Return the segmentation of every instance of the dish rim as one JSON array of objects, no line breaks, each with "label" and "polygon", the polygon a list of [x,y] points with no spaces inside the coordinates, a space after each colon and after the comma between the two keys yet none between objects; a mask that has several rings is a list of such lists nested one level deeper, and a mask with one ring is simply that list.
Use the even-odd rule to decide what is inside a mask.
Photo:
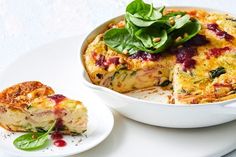
[{"label": "dish rim", "polygon": [[[83,57],[84,51],[83,49],[87,50],[86,49],[88,45],[88,44],[85,43],[91,43],[87,40],[94,34],[97,34],[99,28],[105,27],[105,26],[113,21],[116,21],[117,19],[124,18],[124,14],[123,14],[110,19],[109,19],[95,27],[93,30],[86,34],[81,43],[79,48],[79,52],[77,54],[77,59],[82,67],[83,67],[82,74],[81,74],[83,79],[82,80],[85,85],[90,88],[104,92],[107,94],[117,95],[124,98],[124,99],[128,99],[132,101],[135,101],[144,103],[148,104],[166,106],[185,107],[201,107],[217,105],[222,106],[228,105],[236,102],[236,98],[217,102],[204,103],[196,104],[181,104],[159,103],[142,99],[137,98],[129,96],[126,95],[115,91],[106,87],[101,86],[93,84],[91,80],[88,75],[84,62]],[[234,13],[217,9],[214,9],[206,7],[183,6],[182,6],[178,6],[168,6],[164,8],[173,9],[195,9],[204,10],[208,12],[212,12],[216,13],[227,14],[233,17],[236,17],[236,12]]]}]

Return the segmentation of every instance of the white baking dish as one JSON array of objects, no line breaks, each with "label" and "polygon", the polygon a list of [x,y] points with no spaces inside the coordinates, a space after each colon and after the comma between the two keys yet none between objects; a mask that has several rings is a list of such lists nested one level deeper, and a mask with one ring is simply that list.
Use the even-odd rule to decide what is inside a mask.
[{"label": "white baking dish", "polygon": [[[211,126],[220,124],[231,121],[236,119],[236,99],[221,102],[205,104],[190,105],[178,104],[165,104],[142,100],[135,98],[116,92],[105,87],[99,86],[92,84],[85,70],[83,70],[82,76],[83,82],[86,86],[99,95],[104,101],[108,105],[123,115],[134,120],[148,124],[153,125],[166,127],[179,128],[191,128]],[[112,19],[104,23],[92,31],[85,39],[82,44],[78,57],[80,61],[79,62],[83,63],[82,56],[83,53],[86,49],[88,44],[99,34],[105,31],[109,23],[114,22],[120,21],[123,17],[123,15]],[[214,11],[211,9],[205,9],[209,11]],[[186,7],[177,7],[180,8],[186,8]],[[170,7],[173,8],[178,8],[176,7]],[[187,7],[190,8],[194,7]]]}]

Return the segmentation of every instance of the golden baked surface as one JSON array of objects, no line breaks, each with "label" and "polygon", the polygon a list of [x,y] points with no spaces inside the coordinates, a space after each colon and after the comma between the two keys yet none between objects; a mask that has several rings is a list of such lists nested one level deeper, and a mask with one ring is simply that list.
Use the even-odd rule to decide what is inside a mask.
[{"label": "golden baked surface", "polygon": [[34,99],[41,96],[47,96],[53,94],[55,94],[54,93],[53,89],[37,81],[31,81],[29,82],[25,82],[17,84],[4,90],[0,93],[0,103],[2,103],[6,105],[8,107],[14,109],[24,110],[25,107]]},{"label": "golden baked surface", "polygon": [[[201,30],[195,39],[204,40],[208,41],[204,44],[198,44],[197,40],[189,42],[188,45],[183,45],[177,48],[169,50],[153,55],[147,54],[143,52],[135,56],[131,56],[118,53],[107,46],[106,45],[103,39],[103,34],[99,34],[88,46],[83,55],[85,68],[92,82],[95,84],[107,87],[118,92],[128,92],[137,89],[154,86],[165,86],[173,90],[173,95],[176,103],[191,104],[205,103],[226,100],[236,98],[236,28],[236,19],[226,14],[207,12],[203,10],[188,9],[183,10],[192,17],[197,19],[201,24]],[[124,27],[124,21],[119,22],[121,23],[111,25],[113,27]],[[167,10],[167,12],[175,12],[180,10]]]},{"label": "golden baked surface", "polygon": [[56,129],[60,130],[63,134],[76,134],[84,132],[87,128],[87,110],[80,101],[72,100],[64,96],[59,94],[55,94],[52,88],[45,85],[39,82],[35,81],[25,82],[17,84],[4,90],[0,94],[0,125],[6,129],[12,131],[30,131],[34,132],[41,131],[47,131],[56,120],[55,130]]}]

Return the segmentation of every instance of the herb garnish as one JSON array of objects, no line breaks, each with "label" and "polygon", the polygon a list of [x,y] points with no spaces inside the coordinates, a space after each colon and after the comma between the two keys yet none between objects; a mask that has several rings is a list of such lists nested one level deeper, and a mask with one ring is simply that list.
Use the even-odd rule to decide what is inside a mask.
[{"label": "herb garnish", "polygon": [[171,82],[170,80],[166,80],[164,81],[159,85],[162,87],[168,86]]},{"label": "herb garnish", "polygon": [[220,76],[222,74],[226,73],[226,72],[225,68],[220,66],[221,67],[216,68],[218,69],[213,70],[212,69],[209,73],[211,79],[213,79]]},{"label": "herb garnish", "polygon": [[22,150],[29,151],[41,149],[47,146],[49,142],[48,140],[48,136],[51,131],[52,131],[55,126],[56,122],[53,123],[53,124],[46,133],[39,132],[33,133],[31,133],[25,134],[15,139],[13,143],[15,146],[17,148]]},{"label": "herb garnish", "polygon": [[150,53],[158,53],[163,51],[168,48],[172,45],[177,46],[184,43],[196,35],[200,30],[201,26],[197,20],[191,20],[190,16],[184,12],[177,12],[169,13],[165,15],[163,13],[165,6],[158,9],[154,8],[152,4],[147,4],[140,0],[135,0],[129,4],[126,9],[125,20],[125,28],[113,28],[105,32],[104,36],[104,40],[106,45],[120,53],[126,54],[128,53],[130,55],[135,53],[140,50]]}]

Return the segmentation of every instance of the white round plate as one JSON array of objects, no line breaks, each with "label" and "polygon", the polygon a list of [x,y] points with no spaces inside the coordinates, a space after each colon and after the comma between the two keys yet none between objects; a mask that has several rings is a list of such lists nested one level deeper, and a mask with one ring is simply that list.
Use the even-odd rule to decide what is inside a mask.
[{"label": "white round plate", "polygon": [[[24,151],[16,149],[13,144],[14,139],[24,133],[12,133],[3,129],[0,129],[0,151],[5,151],[11,155],[29,157],[47,157],[66,156],[80,153],[89,149],[95,146],[104,140],[110,133],[113,127],[114,121],[112,113],[94,94],[89,92],[82,86],[76,71],[80,67],[76,67],[74,63],[71,67],[73,61],[73,57],[69,56],[67,52],[73,51],[74,53],[77,44],[77,40],[73,40],[71,48],[63,46],[63,40],[57,42],[57,53],[51,53],[52,48],[56,45],[46,46],[25,54],[19,58],[4,71],[0,77],[0,89],[4,89],[4,88],[19,82],[31,80],[37,80],[50,86],[55,89],[56,93],[61,93],[68,97],[82,101],[88,109],[88,128],[86,136],[64,136],[64,140],[68,143],[65,147],[56,147],[51,143],[47,148],[36,151]],[[75,79],[78,78],[78,82],[70,81],[71,78]],[[71,62],[67,59],[72,59]]]}]

